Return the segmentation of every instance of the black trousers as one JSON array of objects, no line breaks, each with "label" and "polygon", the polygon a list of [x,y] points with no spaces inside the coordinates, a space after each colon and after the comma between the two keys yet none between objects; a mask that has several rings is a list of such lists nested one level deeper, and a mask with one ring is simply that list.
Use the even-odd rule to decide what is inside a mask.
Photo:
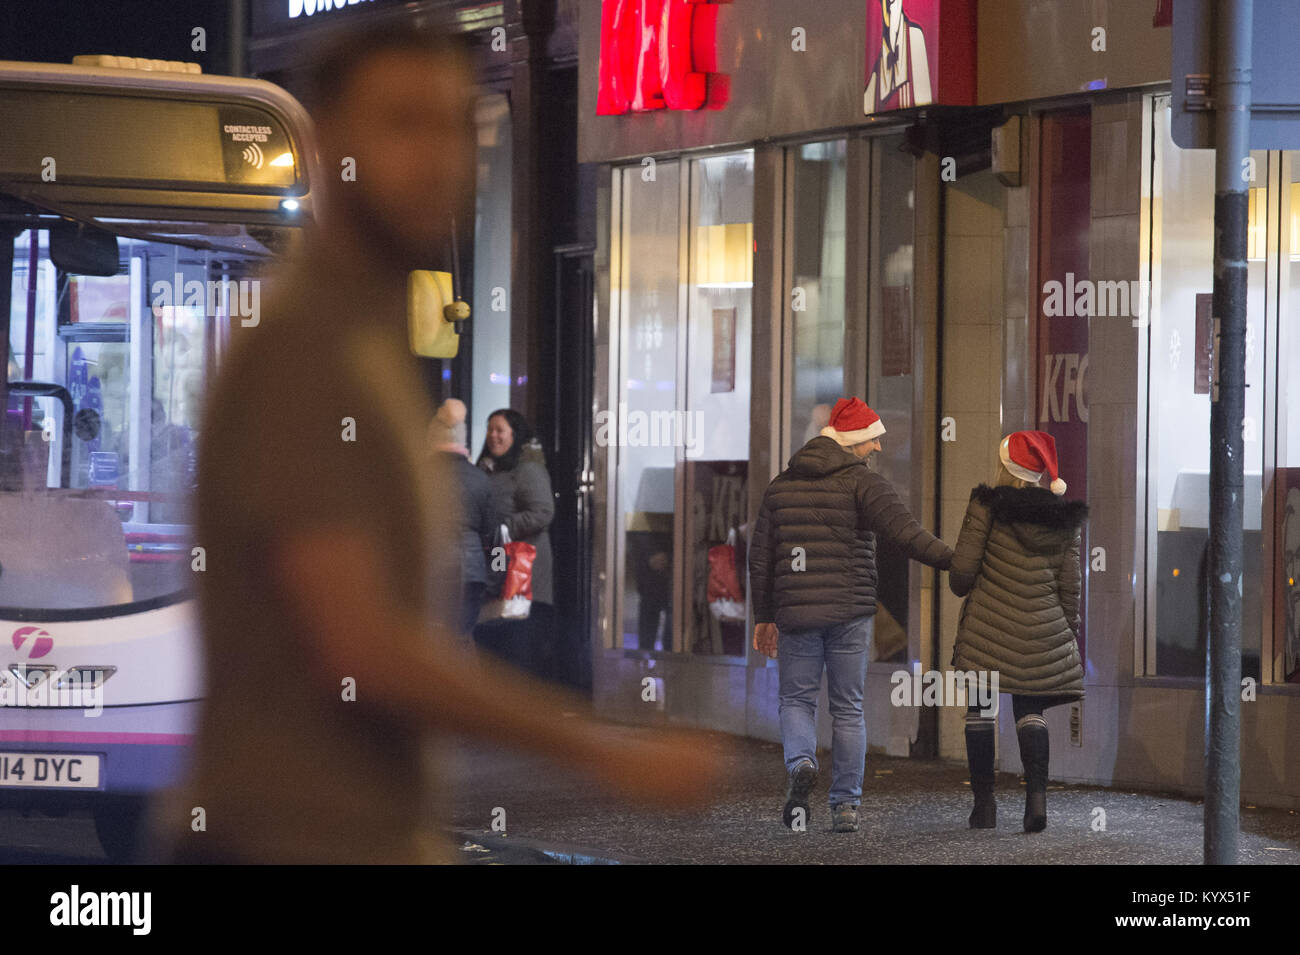
[{"label": "black trousers", "polygon": [[462,590],[462,595],[460,621],[461,632],[466,636],[472,636],[484,599],[485,584],[481,583],[464,583]]},{"label": "black trousers", "polygon": [[[1026,715],[1034,714],[1041,716],[1045,709],[1075,701],[1076,697],[1068,696],[1028,696],[1016,694],[1012,694],[1013,716],[1017,722]],[[981,711],[977,704],[971,704],[968,708],[968,715],[980,715]]]},{"label": "black trousers", "polygon": [[476,626],[472,632],[477,646],[513,666],[544,680],[555,680],[557,663],[554,633],[554,607],[549,604],[533,601],[528,618],[521,620],[496,620]]}]

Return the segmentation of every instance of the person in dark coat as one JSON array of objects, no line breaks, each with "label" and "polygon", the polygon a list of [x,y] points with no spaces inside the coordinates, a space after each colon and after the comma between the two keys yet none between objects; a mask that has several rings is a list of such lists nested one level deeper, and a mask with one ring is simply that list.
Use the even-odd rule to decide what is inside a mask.
[{"label": "person in dark coat", "polygon": [[765,491],[748,553],[756,649],[779,660],[781,734],[789,781],[783,819],[792,829],[808,822],[808,797],[817,779],[816,708],[823,668],[827,676],[833,725],[830,803],[834,831],[851,832],[857,828],[867,743],[863,703],[867,658],[876,608],[877,573],[875,559],[877,536],[889,541],[911,558],[936,568],[947,569],[953,553],[945,543],[924,530],[910,514],[890,482],[867,467],[868,455],[880,451],[884,427],[878,415],[858,398],[841,398],[833,409],[829,425],[800,449]]},{"label": "person in dark coat", "polygon": [[[1043,431],[1020,431],[1006,437],[999,446],[1001,465],[995,487],[980,485],[973,490],[953,558],[949,583],[953,594],[964,598],[952,662],[956,671],[998,673],[1000,691],[1011,693],[1026,784],[1025,832],[1045,829],[1049,741],[1044,709],[1083,698],[1083,669],[1079,649],[1081,574],[1081,526],[1088,512],[1085,503],[1062,500],[1067,484],[1060,479],[1054,438]],[[995,828],[994,759],[996,719],[971,705],[966,718],[965,736],[975,805],[969,820],[971,828]],[[1045,475],[1051,479],[1050,490],[1039,486]]]},{"label": "person in dark coat", "polygon": [[512,409],[499,409],[489,416],[483,449],[476,464],[490,477],[499,523],[505,525],[513,541],[527,542],[537,549],[532,571],[532,603],[528,619],[521,621],[496,621],[477,628],[475,635],[481,644],[544,679],[556,679],[552,573],[553,559],[548,529],[555,514],[554,494],[541,447],[524,415]]},{"label": "person in dark coat", "polygon": [[491,580],[488,555],[493,545],[493,538],[498,522],[492,485],[487,475],[468,460],[465,404],[453,398],[443,402],[429,426],[429,440],[432,453],[440,456],[449,474],[456,480],[460,496],[459,535],[461,550],[461,584],[462,590],[460,630],[467,638],[471,636]]}]

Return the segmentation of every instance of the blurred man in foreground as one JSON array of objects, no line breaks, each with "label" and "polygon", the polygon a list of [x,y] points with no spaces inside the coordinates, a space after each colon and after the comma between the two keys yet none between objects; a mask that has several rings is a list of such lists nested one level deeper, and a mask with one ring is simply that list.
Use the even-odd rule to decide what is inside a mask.
[{"label": "blurred man in foreground", "polygon": [[454,482],[428,461],[422,444],[430,412],[407,339],[406,274],[436,262],[455,206],[473,192],[475,138],[471,63],[457,43],[407,28],[384,28],[339,40],[318,60],[314,93],[326,203],[306,254],[279,282],[259,327],[237,330],[234,351],[208,403],[201,443],[196,542],[205,548],[207,569],[198,579],[209,685],[190,776],[158,814],[169,860],[185,862],[361,863],[451,861],[428,812],[436,789],[421,769],[427,733],[462,734],[543,754],[588,772],[607,787],[654,804],[672,805],[706,788],[703,753],[681,736],[638,747],[603,742],[593,722],[559,717],[574,704],[502,668],[464,655],[453,638],[458,588]]}]

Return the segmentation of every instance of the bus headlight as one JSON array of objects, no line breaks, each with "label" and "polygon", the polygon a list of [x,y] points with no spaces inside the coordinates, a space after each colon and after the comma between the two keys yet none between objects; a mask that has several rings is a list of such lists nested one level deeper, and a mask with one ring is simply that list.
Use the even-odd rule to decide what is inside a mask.
[{"label": "bus headlight", "polygon": [[61,675],[55,684],[55,689],[88,689],[100,687],[116,672],[116,667],[110,666],[79,666],[70,668]]}]

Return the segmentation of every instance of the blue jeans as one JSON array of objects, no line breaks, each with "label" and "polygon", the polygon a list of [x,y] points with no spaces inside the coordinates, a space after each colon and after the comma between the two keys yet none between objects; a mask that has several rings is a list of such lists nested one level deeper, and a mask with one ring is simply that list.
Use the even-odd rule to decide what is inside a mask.
[{"label": "blue jeans", "polygon": [[797,632],[780,632],[778,641],[779,715],[786,770],[791,771],[798,762],[807,758],[816,766],[816,713],[823,666],[827,674],[829,704],[833,722],[832,741],[832,782],[829,801],[831,806],[860,803],[867,745],[863,704],[867,659],[875,616],[867,616],[844,624]]}]

